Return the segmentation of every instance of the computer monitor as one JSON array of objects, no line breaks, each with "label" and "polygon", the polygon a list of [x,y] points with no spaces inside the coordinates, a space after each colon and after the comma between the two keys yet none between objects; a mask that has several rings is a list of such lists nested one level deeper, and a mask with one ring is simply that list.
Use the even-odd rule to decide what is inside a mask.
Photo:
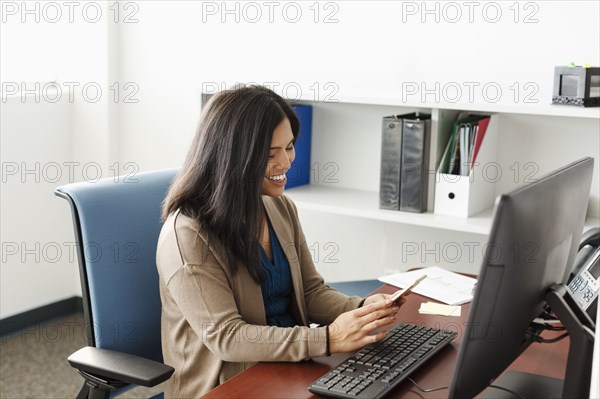
[{"label": "computer monitor", "polygon": [[[557,291],[561,296],[567,291],[554,284],[565,284],[576,254],[585,220],[593,172],[594,159],[585,158],[570,164],[508,194],[499,196],[496,201],[492,228],[467,323],[463,336],[449,394],[449,398],[473,398],[487,387],[531,344],[530,335],[539,332],[539,328],[532,326],[532,321],[543,313],[548,305],[548,290]],[[520,391],[521,397],[527,397],[527,391],[535,397],[549,397],[542,392],[545,388],[556,396],[563,392],[563,381],[524,374],[512,375],[506,389]],[[567,368],[579,367],[571,363],[583,362],[583,371],[588,361],[587,384],[589,390],[589,371],[591,367],[591,359],[577,359],[572,346]],[[492,384],[502,386],[500,379]],[[574,309],[578,317],[583,313]],[[582,323],[593,323],[589,318]],[[573,325],[581,326],[578,320]],[[567,294],[564,299],[570,301]]]}]

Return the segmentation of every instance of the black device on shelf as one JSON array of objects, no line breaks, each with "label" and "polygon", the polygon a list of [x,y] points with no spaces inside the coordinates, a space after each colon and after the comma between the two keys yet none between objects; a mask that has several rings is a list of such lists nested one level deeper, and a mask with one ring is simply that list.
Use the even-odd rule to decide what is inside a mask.
[{"label": "black device on shelf", "polygon": [[573,105],[584,107],[600,107],[600,67],[566,66],[555,66],[554,87],[552,101],[553,104]]}]

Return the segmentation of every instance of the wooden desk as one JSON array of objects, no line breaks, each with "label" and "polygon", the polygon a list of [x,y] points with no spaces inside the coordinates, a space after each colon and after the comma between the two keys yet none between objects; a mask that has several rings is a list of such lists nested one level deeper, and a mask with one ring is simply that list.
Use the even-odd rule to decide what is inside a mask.
[{"label": "wooden desk", "polygon": [[[308,385],[334,367],[349,356],[348,354],[336,354],[330,357],[324,357],[297,363],[259,363],[207,393],[203,398],[271,398],[275,399],[288,398],[317,398],[306,389]],[[401,308],[397,316],[398,322],[405,322],[457,331],[459,335],[450,345],[438,353],[416,372],[411,376],[422,388],[446,387],[450,385],[458,352],[469,310],[470,304],[462,305],[461,317],[447,317],[418,314],[418,310],[422,302],[431,300],[413,293],[407,297],[407,301]],[[508,369],[522,371],[563,379],[565,371],[569,340],[567,337],[555,344],[532,344]],[[428,393],[419,392],[409,381],[405,381],[387,397],[392,398],[447,398],[449,389]],[[393,293],[397,288],[385,284],[375,292]],[[542,336],[550,338],[560,334],[546,331]]]}]

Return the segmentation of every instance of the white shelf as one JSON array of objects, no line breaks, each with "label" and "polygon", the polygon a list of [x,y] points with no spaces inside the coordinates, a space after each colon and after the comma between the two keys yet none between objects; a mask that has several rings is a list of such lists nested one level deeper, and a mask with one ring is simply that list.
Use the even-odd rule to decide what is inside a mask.
[{"label": "white shelf", "polygon": [[478,112],[519,114],[547,116],[584,118],[595,119],[600,119],[600,108],[586,108],[574,106],[546,104],[530,105],[505,105],[501,104],[497,105],[491,104],[459,104],[455,106],[451,103],[438,108],[445,109],[466,110]]},{"label": "white shelf", "polygon": [[[336,188],[314,184],[295,187],[284,191],[299,208],[341,215],[350,216],[382,221],[463,232],[475,234],[488,235],[490,231],[492,222],[493,206],[477,214],[467,218],[438,215],[431,212],[417,213],[378,209],[379,194],[375,192],[342,188]],[[600,218],[587,218],[585,225],[585,229],[600,225]]]},{"label": "white shelf", "polygon": [[487,235],[490,231],[492,212],[491,208],[469,218],[465,218],[437,215],[430,212],[420,213],[403,212],[390,210],[383,210],[378,208],[379,194],[375,192],[341,188],[334,188],[323,185],[306,185],[289,189],[284,192],[296,203],[299,208],[319,211],[342,215],[427,227]]},{"label": "white shelf", "polygon": [[[393,96],[387,95],[374,97],[368,96],[344,96],[339,98],[339,102],[345,103],[375,105],[404,107],[422,109],[442,109],[492,113],[504,113],[549,116],[600,119],[600,107],[583,107],[563,105],[545,104],[510,104],[488,103],[463,103],[433,102],[421,102],[409,101],[403,102],[399,96]],[[301,101],[312,101],[308,98]]]}]

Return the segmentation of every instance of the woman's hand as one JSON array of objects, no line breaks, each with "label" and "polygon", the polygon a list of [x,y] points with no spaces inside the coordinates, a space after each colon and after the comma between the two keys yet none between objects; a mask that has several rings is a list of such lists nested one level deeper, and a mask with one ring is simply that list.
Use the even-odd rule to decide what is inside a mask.
[{"label": "woman's hand", "polygon": [[365,300],[363,304],[363,307],[375,302],[384,301],[390,298],[392,296],[388,294],[375,294],[365,298]]},{"label": "woman's hand", "polygon": [[331,353],[344,352],[349,352],[379,341],[385,337],[387,331],[383,331],[373,335],[370,335],[374,330],[390,324],[394,322],[395,316],[399,308],[388,299],[378,300],[368,299],[382,294],[378,294],[368,298],[363,306],[354,310],[343,313],[329,326],[329,348]]},{"label": "woman's hand", "polygon": [[[373,294],[375,295],[368,296],[365,300],[363,304],[363,307],[373,303],[390,299],[393,296],[390,294]],[[410,294],[410,291],[402,296],[400,300],[395,303],[396,305],[401,306],[407,300],[403,297]]]}]

